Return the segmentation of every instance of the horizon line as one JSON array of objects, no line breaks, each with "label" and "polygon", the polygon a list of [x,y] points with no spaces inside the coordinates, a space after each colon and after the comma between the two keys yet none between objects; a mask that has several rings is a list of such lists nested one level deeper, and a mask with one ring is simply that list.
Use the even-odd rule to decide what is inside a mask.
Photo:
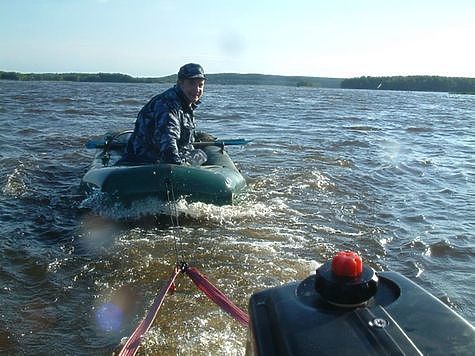
[{"label": "horizon line", "polygon": [[[272,74],[266,74],[253,72],[253,73],[224,72],[223,72],[218,73],[206,73],[206,75],[258,75],[267,76],[290,77],[324,78],[331,79],[346,79],[366,77],[433,77],[454,78],[475,79],[475,77],[453,76],[434,74],[408,74],[404,75],[400,74],[392,75],[363,75],[347,77],[320,76],[304,75],[294,75]],[[93,72],[71,71],[67,71],[57,72],[53,71],[37,72],[31,71],[27,72],[11,70],[0,69],[0,72],[6,72],[22,74],[75,74],[118,74],[128,76],[132,78],[143,79],[157,79],[176,76],[176,73],[160,76],[134,76],[130,74],[118,72],[107,72],[99,71]]]}]

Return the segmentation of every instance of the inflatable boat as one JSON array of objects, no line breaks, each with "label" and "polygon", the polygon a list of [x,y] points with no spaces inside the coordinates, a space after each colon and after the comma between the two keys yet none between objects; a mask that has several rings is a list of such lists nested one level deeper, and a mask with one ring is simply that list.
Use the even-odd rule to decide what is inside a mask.
[{"label": "inflatable boat", "polygon": [[107,134],[93,138],[86,143],[86,148],[95,148],[96,152],[92,163],[83,178],[81,184],[87,191],[98,190],[106,194],[112,199],[127,204],[139,200],[152,197],[167,201],[183,198],[190,202],[201,202],[218,205],[226,205],[233,204],[246,187],[246,181],[226,151],[225,146],[231,144],[235,145],[248,143],[250,141],[240,139],[236,140],[217,140],[210,142],[197,142],[195,147],[201,148],[207,155],[207,161],[199,166],[170,164],[166,163],[133,165],[119,163],[125,151],[127,141],[132,131],[125,131]]}]

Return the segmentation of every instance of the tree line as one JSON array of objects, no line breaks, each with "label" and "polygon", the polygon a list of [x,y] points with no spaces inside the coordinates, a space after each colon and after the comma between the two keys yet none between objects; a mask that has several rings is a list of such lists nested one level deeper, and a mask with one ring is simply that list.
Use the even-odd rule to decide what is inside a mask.
[{"label": "tree line", "polygon": [[[152,78],[141,78],[119,73],[97,73],[93,74],[83,73],[24,73],[0,71],[0,80],[39,81],[61,81],[84,82],[109,82],[132,83],[171,83],[176,82],[177,78],[176,74],[162,77]],[[271,85],[294,86],[318,87],[331,88],[339,88],[342,79],[336,78],[313,77],[293,76],[286,76],[254,74],[223,73],[225,74],[207,74],[208,83],[228,85]]]},{"label": "tree line", "polygon": [[118,73],[24,73],[0,71],[0,80],[36,81],[61,81],[84,82],[109,82],[132,83],[156,83],[167,82],[170,76],[168,77],[154,78],[137,78],[129,75]]},{"label": "tree line", "polygon": [[[361,89],[368,89],[414,91],[428,91],[462,93],[475,94],[475,78],[446,77],[438,76],[399,76],[375,77],[367,76],[345,79],[337,78],[271,75],[253,74],[222,73],[222,74],[208,74],[208,83],[228,85],[271,85],[326,88]],[[176,74],[162,77],[151,78],[143,77],[133,77],[129,75],[118,73],[24,73],[0,71],[0,80],[41,81],[101,82],[140,83],[174,83],[177,78]]]},{"label": "tree line", "polygon": [[430,91],[441,92],[464,93],[475,93],[475,78],[448,77],[436,76],[402,76],[380,77],[363,76],[363,77],[344,79],[341,83],[341,88],[348,89],[369,89],[390,90],[413,91]]}]

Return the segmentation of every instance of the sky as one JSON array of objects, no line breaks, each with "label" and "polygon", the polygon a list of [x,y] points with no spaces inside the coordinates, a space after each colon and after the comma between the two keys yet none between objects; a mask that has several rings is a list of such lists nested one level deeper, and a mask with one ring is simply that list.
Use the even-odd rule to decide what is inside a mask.
[{"label": "sky", "polygon": [[190,62],[200,63],[207,73],[252,73],[344,78],[366,76],[417,75],[437,75],[475,78],[475,0],[271,0],[208,0],[0,0],[0,70],[30,73],[102,72],[127,74],[137,77],[158,77],[176,73],[181,65]]}]

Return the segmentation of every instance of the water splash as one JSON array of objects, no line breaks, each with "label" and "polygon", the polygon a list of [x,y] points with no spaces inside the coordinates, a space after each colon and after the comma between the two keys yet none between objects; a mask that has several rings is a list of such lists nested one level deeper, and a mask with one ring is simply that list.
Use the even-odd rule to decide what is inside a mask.
[{"label": "water splash", "polygon": [[2,193],[9,196],[16,198],[20,197],[24,195],[28,192],[28,188],[30,184],[27,174],[25,165],[20,162],[17,167],[13,171],[13,172],[7,175],[7,179],[5,184],[2,189]]},{"label": "water splash", "polygon": [[219,206],[198,202],[189,203],[184,199],[180,199],[174,203],[166,202],[157,198],[151,197],[135,201],[130,204],[125,204],[110,199],[108,195],[99,191],[95,191],[83,200],[80,205],[80,209],[90,209],[92,213],[107,218],[119,221],[138,220],[142,218],[157,216],[175,216],[177,213],[179,217],[199,221],[205,221],[219,224],[232,223],[248,219],[261,218],[272,214],[272,207],[262,203],[243,202],[239,205],[231,205]]}]

